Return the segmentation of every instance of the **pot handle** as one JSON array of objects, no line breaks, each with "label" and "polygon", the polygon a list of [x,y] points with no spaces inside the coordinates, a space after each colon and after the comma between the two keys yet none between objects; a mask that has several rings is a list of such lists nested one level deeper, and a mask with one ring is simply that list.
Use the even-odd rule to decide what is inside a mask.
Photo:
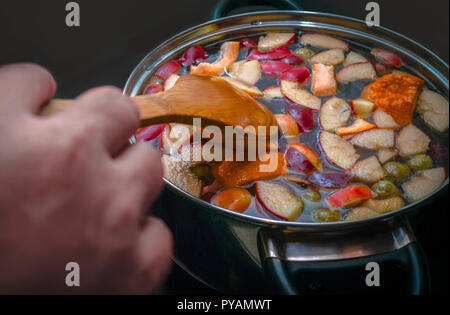
[{"label": "pot handle", "polygon": [[[286,238],[280,237],[269,230],[262,230],[259,235],[259,244],[263,270],[270,285],[274,286],[279,293],[288,295],[311,294],[317,293],[328,294],[341,294],[345,292],[356,292],[364,294],[381,293],[389,288],[395,294],[424,295],[429,294],[429,274],[427,261],[423,250],[416,241],[410,240],[397,249],[389,251],[380,250],[377,254],[365,255],[361,257],[324,260],[305,259],[302,254],[313,248],[321,247],[320,243],[308,244],[309,237],[296,242],[295,237],[289,236],[286,245]],[[372,262],[379,266],[380,286],[369,286],[366,280],[372,276],[373,266]],[[358,236],[349,235],[349,240],[344,243],[349,244],[359,252],[368,252],[364,246],[357,241]],[[327,236],[328,246],[339,246],[340,240],[336,240],[335,236]],[[378,237],[372,235],[373,241],[377,242]],[[289,256],[295,252],[299,254],[294,257]],[[371,248],[376,243],[370,243]],[[274,242],[279,244],[273,247]]]},{"label": "pot handle", "polygon": [[303,10],[302,6],[298,4],[298,0],[220,0],[216,6],[212,13],[211,18],[215,20],[226,16],[233,10],[238,8],[247,6],[266,5],[271,6],[277,9],[284,10]]}]

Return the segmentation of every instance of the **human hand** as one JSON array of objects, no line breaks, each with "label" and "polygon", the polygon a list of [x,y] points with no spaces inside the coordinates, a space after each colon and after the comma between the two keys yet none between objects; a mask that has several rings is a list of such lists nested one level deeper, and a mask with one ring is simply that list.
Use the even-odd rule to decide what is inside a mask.
[{"label": "human hand", "polygon": [[[53,116],[43,117],[37,115],[40,106],[54,95],[56,85],[51,75],[40,67],[28,64],[19,64],[0,67],[0,210],[0,292],[13,293],[35,292],[100,293],[149,293],[159,289],[169,270],[172,247],[172,237],[166,226],[155,218],[143,219],[143,211],[158,197],[163,185],[163,173],[159,155],[146,144],[127,146],[128,140],[139,126],[139,113],[136,105],[116,88],[104,87],[91,90],[80,96],[69,108]],[[68,262],[77,262],[80,267],[80,288],[68,288],[65,282],[66,272],[65,267]]]}]

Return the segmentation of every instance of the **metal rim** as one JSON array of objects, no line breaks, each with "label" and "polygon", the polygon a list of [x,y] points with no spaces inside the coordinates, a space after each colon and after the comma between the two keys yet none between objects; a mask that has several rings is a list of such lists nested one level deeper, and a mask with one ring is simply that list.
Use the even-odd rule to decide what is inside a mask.
[{"label": "metal rim", "polygon": [[[416,209],[425,204],[439,195],[448,187],[449,179],[447,176],[446,182],[436,191],[421,201],[416,202],[396,211],[368,219],[353,221],[344,221],[333,223],[286,222],[260,218],[238,213],[222,208],[216,206],[190,195],[165,179],[166,187],[175,193],[221,215],[225,215],[237,220],[262,226],[286,229],[308,230],[315,231],[340,231],[363,227],[374,223],[387,221],[394,217],[405,214]],[[330,18],[360,24],[367,24],[363,21],[358,19],[333,14],[304,11],[266,11],[264,12],[255,12],[235,15],[207,22],[188,29],[172,37],[151,51],[135,68],[129,77],[124,88],[124,94],[131,95],[133,91],[134,80],[145,64],[146,60],[150,57],[158,54],[161,49],[183,37],[195,32],[196,30],[213,25],[220,22],[231,22],[235,19],[253,17],[257,20],[266,17],[281,15],[295,15]],[[449,65],[433,52],[429,49],[409,38],[392,30],[382,27],[376,27],[375,29],[386,33],[391,36],[406,42],[429,54],[434,61],[448,73]],[[449,87],[447,75],[430,66],[432,70],[433,75],[438,78],[441,82],[445,82],[447,97]],[[261,22],[261,26],[270,26],[270,22]],[[412,54],[413,59],[417,59],[418,55]],[[420,58],[424,64],[430,64],[421,58]],[[235,25],[235,27],[242,27],[246,25]],[[370,34],[364,33],[365,37]],[[376,36],[370,35],[378,40]],[[165,60],[162,56],[160,59]]]}]

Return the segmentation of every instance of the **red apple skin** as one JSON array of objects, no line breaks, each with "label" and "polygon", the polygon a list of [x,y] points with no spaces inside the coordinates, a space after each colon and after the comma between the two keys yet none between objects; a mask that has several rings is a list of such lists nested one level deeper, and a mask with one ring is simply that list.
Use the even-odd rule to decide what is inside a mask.
[{"label": "red apple skin", "polygon": [[241,48],[248,49],[248,50],[255,49],[258,47],[257,43],[251,39],[247,38],[245,38],[240,40]]},{"label": "red apple skin", "polygon": [[292,66],[281,61],[266,61],[260,63],[263,70],[267,77],[274,77],[280,75],[284,72],[292,69],[293,67]]},{"label": "red apple skin", "polygon": [[390,66],[380,62],[378,62],[375,64],[375,68],[377,72],[380,76],[386,75],[392,73],[392,68]]},{"label": "red apple skin", "polygon": [[158,93],[163,91],[164,89],[162,85],[160,84],[154,84],[149,86],[144,90],[143,95],[149,95]]},{"label": "red apple skin", "polygon": [[261,52],[257,50],[253,50],[250,54],[247,59],[250,60],[279,60],[285,57],[293,55],[292,54],[292,53],[289,49],[284,47],[280,47],[273,50],[269,52]]},{"label": "red apple skin", "polygon": [[192,65],[197,66],[199,63],[208,61],[208,58],[205,52],[201,46],[194,46],[190,48],[189,48],[180,59],[179,62],[184,66],[190,66]]},{"label": "red apple skin", "polygon": [[312,184],[318,187],[329,189],[338,189],[347,187],[354,177],[353,175],[343,173],[335,172],[328,172],[326,173],[315,173],[307,177],[307,181]]},{"label": "red apple skin", "polygon": [[292,144],[288,147],[291,149],[297,150],[307,158],[317,171],[322,172],[323,170],[322,162],[319,156],[308,147],[302,144]]},{"label": "red apple skin", "polygon": [[280,76],[279,80],[281,81],[285,80],[286,81],[294,81],[299,83],[302,84],[306,81],[310,79],[311,77],[310,71],[307,68],[303,67],[298,67],[300,68],[295,68],[291,70],[285,72]]},{"label": "red apple skin", "polygon": [[166,126],[166,124],[162,124],[158,125],[153,125],[139,130],[136,135],[136,138],[138,142],[148,142],[153,140],[157,138],[164,130]]},{"label": "red apple skin", "polygon": [[[263,207],[264,209],[265,210],[277,218],[278,218],[285,221],[289,221],[289,219],[282,216],[278,214],[273,211],[268,207],[264,204],[263,199],[259,192],[258,187],[258,182],[256,185],[256,194],[257,200],[256,204],[258,209],[258,212],[263,213],[265,212],[261,209],[259,208]],[[267,218],[269,217],[267,215],[263,215]]]},{"label": "red apple skin", "polygon": [[297,123],[301,133],[302,133],[313,130],[315,126],[315,119],[314,114],[312,110],[301,106],[296,104],[289,104],[285,106],[286,110],[294,119]]},{"label": "red apple skin", "polygon": [[181,66],[178,62],[174,61],[170,61],[162,65],[158,70],[155,75],[160,79],[165,81],[166,80],[173,74],[177,73],[182,67]]},{"label": "red apple skin", "polygon": [[356,205],[361,202],[378,196],[370,190],[371,189],[364,185],[353,185],[342,189],[327,197],[326,200],[331,209],[336,209],[347,208]]},{"label": "red apple skin", "polygon": [[287,150],[285,156],[288,162],[288,163],[293,170],[308,174],[312,173],[316,168],[304,154],[291,146]]},{"label": "red apple skin", "polygon": [[298,56],[296,55],[290,55],[292,56],[285,57],[282,59],[280,60],[283,62],[290,65],[295,66],[299,66],[304,64],[304,60]]},{"label": "red apple skin", "polygon": [[400,57],[393,53],[382,49],[376,48],[371,51],[372,55],[379,59],[389,63],[390,64],[397,68],[402,67],[404,63],[403,64],[403,60]]}]

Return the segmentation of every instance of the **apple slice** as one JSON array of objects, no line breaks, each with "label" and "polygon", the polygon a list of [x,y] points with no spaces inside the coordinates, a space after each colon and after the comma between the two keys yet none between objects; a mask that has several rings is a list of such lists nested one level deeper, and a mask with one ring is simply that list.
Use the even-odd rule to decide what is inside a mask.
[{"label": "apple slice", "polygon": [[291,55],[286,57],[285,57],[280,60],[281,61],[287,64],[294,66],[299,66],[304,64],[305,63],[303,59],[300,57],[294,54]]},{"label": "apple slice", "polygon": [[149,86],[144,90],[143,95],[150,95],[158,93],[163,91],[164,88],[163,87],[161,84],[154,84]]},{"label": "apple slice", "polygon": [[348,53],[345,60],[343,64],[345,66],[356,63],[361,63],[368,62],[368,60],[362,55],[358,53],[352,51]]},{"label": "apple slice", "polygon": [[375,64],[375,68],[378,75],[382,76],[393,73],[392,72],[392,68],[390,66],[380,62],[378,62]]},{"label": "apple slice", "polygon": [[237,62],[230,66],[229,73],[232,77],[241,81],[248,85],[252,86],[256,84],[262,78],[261,69],[261,65],[258,60],[244,61],[246,60]]},{"label": "apple slice", "polygon": [[239,56],[240,48],[240,42],[225,42],[221,48],[221,55],[220,60],[213,64],[207,63],[201,63],[197,66],[191,66],[190,73],[194,75],[215,76],[219,76],[224,74],[225,70],[237,60]]},{"label": "apple slice", "polygon": [[327,189],[336,189],[343,188],[347,187],[349,183],[354,179],[354,175],[337,172],[327,172],[325,173],[315,173],[306,177],[306,181],[316,186]]},{"label": "apple slice", "polygon": [[253,50],[246,59],[250,60],[279,60],[281,59],[292,55],[292,53],[289,49],[284,47],[280,47],[268,52],[262,52],[258,50]]},{"label": "apple slice", "polygon": [[338,82],[345,84],[356,81],[361,80],[375,80],[377,76],[376,77],[376,72],[373,66],[370,62],[364,62],[358,63],[351,64],[345,67],[339,71],[336,77]]},{"label": "apple slice", "polygon": [[179,61],[183,66],[187,66],[198,65],[199,63],[208,61],[208,58],[204,50],[201,46],[194,46],[190,48],[189,48],[180,59]]},{"label": "apple slice", "polygon": [[190,143],[192,138],[193,138],[194,134],[197,130],[193,126],[181,124],[168,124],[165,128],[162,134],[161,139],[161,150],[166,154],[176,155],[179,154],[182,147]]},{"label": "apple slice", "polygon": [[352,145],[342,138],[334,134],[322,130],[319,137],[319,141],[322,149],[327,159],[336,166],[347,170],[351,169],[360,157],[360,156]]},{"label": "apple slice", "polygon": [[308,69],[304,67],[300,67],[298,68],[294,68],[290,70],[283,72],[279,79],[279,81],[292,81],[301,84],[305,83],[306,81],[310,79],[311,75]]},{"label": "apple slice", "polygon": [[167,155],[163,155],[162,158],[164,169],[165,178],[184,191],[194,196],[195,197],[200,198],[202,194],[203,188],[203,183],[196,175],[192,173],[188,164],[180,159],[172,156]]},{"label": "apple slice", "polygon": [[446,178],[446,170],[443,168],[437,168],[428,170],[421,171],[412,177],[411,181],[404,183],[402,187],[409,199],[413,202],[418,201],[428,196],[441,187],[441,185],[445,182]]},{"label": "apple slice", "polygon": [[424,90],[420,95],[418,101],[417,111],[423,116],[425,123],[433,129],[441,133],[447,131],[449,127],[449,101],[441,95],[435,92],[428,90]]},{"label": "apple slice", "polygon": [[344,100],[337,97],[333,97],[323,104],[320,113],[320,123],[322,128],[328,131],[334,131],[335,129],[346,125],[351,116],[351,109],[349,105]]},{"label": "apple slice", "polygon": [[142,128],[137,132],[136,137],[137,141],[140,142],[147,142],[151,141],[155,139],[160,135],[162,134],[166,127],[166,124],[160,124],[158,125],[153,125],[148,127]]},{"label": "apple slice", "polygon": [[326,198],[326,202],[332,210],[341,209],[351,208],[356,206],[360,204],[366,200],[377,197],[377,196],[371,189],[364,185],[351,185],[334,193]]},{"label": "apple slice", "polygon": [[350,50],[349,49],[349,45],[345,42],[341,40],[331,36],[322,34],[312,33],[307,33],[309,34],[304,34],[300,36],[299,42],[304,44],[308,44],[312,46],[323,48],[332,49],[340,49],[346,51]]},{"label": "apple slice", "polygon": [[248,190],[241,188],[228,188],[219,193],[212,198],[211,203],[214,205],[236,212],[242,213],[246,211],[250,206],[252,202],[252,197]]},{"label": "apple slice", "polygon": [[397,137],[397,145],[399,150],[402,157],[406,157],[417,154],[422,153],[427,153],[431,139],[423,132],[414,125],[410,124],[401,130]]},{"label": "apple slice", "polygon": [[352,136],[349,140],[350,143],[358,147],[368,150],[372,150],[389,149],[394,147],[395,143],[395,134],[393,130],[385,129],[374,129]]},{"label": "apple slice", "polygon": [[247,38],[245,38],[240,40],[241,47],[248,50],[252,49],[256,49],[257,47],[257,43],[251,39]]},{"label": "apple slice", "polygon": [[240,90],[245,92],[250,95],[256,97],[260,97],[264,96],[264,94],[258,87],[254,86],[247,85],[247,84],[237,79],[229,77],[221,77],[218,79],[221,79],[226,81],[234,87]]},{"label": "apple slice", "polygon": [[342,63],[345,59],[344,51],[341,49],[332,49],[330,50],[326,50],[314,55],[310,60],[310,64],[314,64],[318,63],[328,65],[332,65],[334,66]]},{"label": "apple slice", "polygon": [[390,161],[395,158],[398,154],[399,153],[398,150],[394,149],[382,149],[378,151],[378,157],[379,161],[383,164]]},{"label": "apple slice", "polygon": [[294,137],[299,138],[300,131],[298,126],[296,122],[292,116],[287,114],[277,114],[279,115],[275,115],[277,122],[285,137],[292,138]]},{"label": "apple slice", "polygon": [[405,205],[405,201],[400,197],[398,196],[387,199],[378,200],[374,199],[371,199],[362,204],[363,207],[366,207],[374,210],[380,214],[382,214],[398,210],[404,207]]},{"label": "apple slice", "polygon": [[267,77],[273,77],[278,76],[285,72],[290,70],[294,67],[282,61],[264,61],[266,62],[261,62],[261,65],[262,69]]},{"label": "apple slice", "polygon": [[171,90],[169,89],[173,88],[180,77],[180,76],[176,74],[173,74],[165,81],[164,86],[164,91]]},{"label": "apple slice", "polygon": [[258,44],[258,50],[262,52],[267,52],[272,50],[276,48],[287,46],[291,44],[295,41],[296,35],[295,33],[283,33],[269,32],[266,36],[262,37],[260,37]]},{"label": "apple slice", "polygon": [[375,104],[372,102],[360,98],[350,102],[350,105],[355,115],[356,116],[362,118],[367,118],[371,115],[375,108]]},{"label": "apple slice", "polygon": [[264,98],[269,99],[267,100],[283,98],[284,97],[279,86],[273,86],[263,90],[264,96]]},{"label": "apple slice", "polygon": [[320,172],[323,172],[322,162],[319,156],[309,148],[302,144],[291,144],[287,150],[285,155],[288,162],[292,169],[308,174],[316,170]]},{"label": "apple slice", "polygon": [[400,128],[400,125],[398,125],[392,116],[381,110],[376,110],[373,115],[373,120],[379,129],[396,129]]},{"label": "apple slice", "polygon": [[288,81],[281,81],[281,91],[283,95],[296,104],[304,106],[314,110],[319,110],[322,103],[321,99],[315,96],[309,92],[301,88],[298,82]]},{"label": "apple slice", "polygon": [[156,71],[155,76],[164,81],[168,79],[171,75],[177,73],[182,67],[178,62],[174,61],[170,61],[164,64]]},{"label": "apple slice", "polygon": [[259,200],[264,208],[279,218],[289,221],[296,221],[302,212],[304,207],[304,203],[301,198],[297,196],[288,188],[282,184],[273,182],[260,181],[256,183],[256,192],[258,200]]},{"label": "apple slice", "polygon": [[353,221],[366,219],[378,216],[379,215],[381,215],[376,211],[370,208],[366,207],[359,207],[352,209],[347,215],[344,221]]},{"label": "apple slice", "polygon": [[371,130],[377,128],[377,126],[366,121],[362,119],[357,119],[352,125],[347,127],[343,127],[336,129],[336,133],[340,136],[347,136]]},{"label": "apple slice", "polygon": [[385,177],[384,171],[378,160],[376,156],[371,157],[356,163],[351,170],[351,174],[355,175],[355,179],[362,182],[371,184],[377,182]]},{"label": "apple slice", "polygon": [[381,49],[377,48],[373,48],[375,49],[372,49],[371,54],[376,57],[376,58],[393,66],[397,68],[403,66],[403,62],[401,58],[395,54],[391,52]]},{"label": "apple slice", "polygon": [[330,66],[319,63],[312,65],[313,71],[313,77],[312,90],[315,96],[329,96],[337,94],[338,89],[334,73],[334,66],[330,65]]},{"label": "apple slice", "polygon": [[286,110],[292,117],[296,122],[299,128],[300,132],[301,133],[302,133],[313,130],[315,126],[315,119],[313,111],[311,109],[293,104],[289,104],[287,105],[286,106]]}]

